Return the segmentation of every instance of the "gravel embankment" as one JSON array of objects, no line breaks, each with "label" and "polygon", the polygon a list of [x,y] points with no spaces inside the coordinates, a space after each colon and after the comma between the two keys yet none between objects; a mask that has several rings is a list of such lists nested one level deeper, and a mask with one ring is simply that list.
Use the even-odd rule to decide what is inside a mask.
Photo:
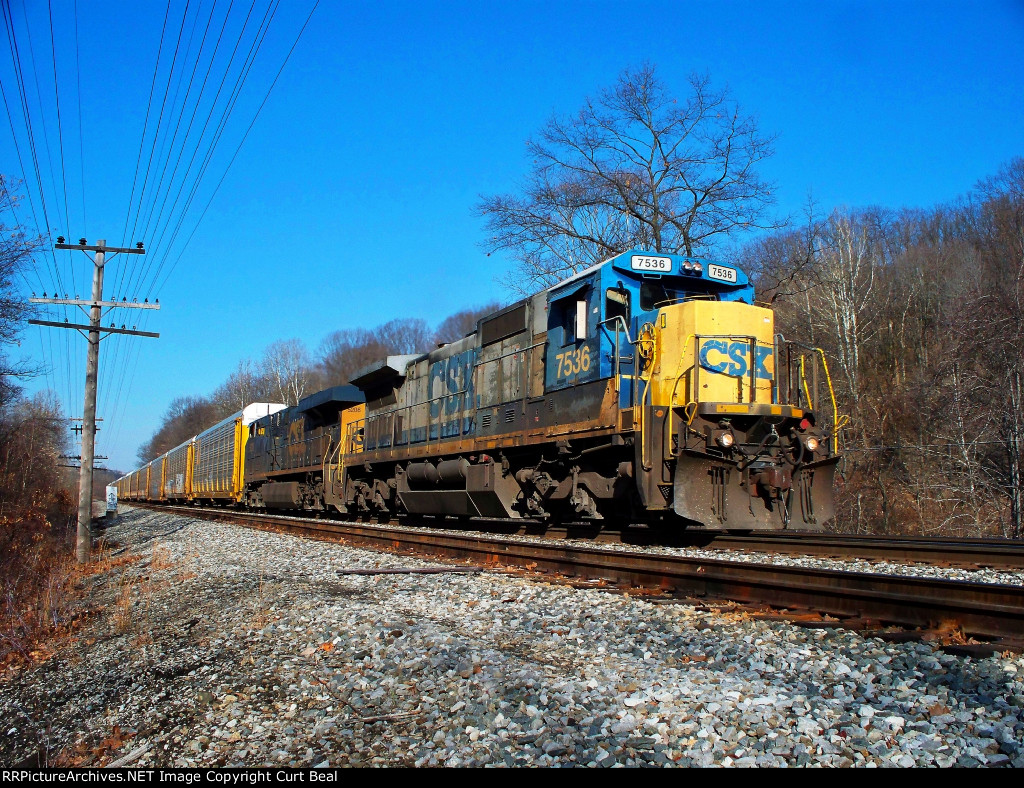
[{"label": "gravel embankment", "polygon": [[1024,765],[1024,657],[975,659],[947,655],[927,643],[887,644],[841,630],[807,630],[776,622],[529,580],[506,574],[343,575],[338,570],[425,565],[419,560],[135,509],[126,511],[108,533],[143,558],[99,578],[90,593],[109,607],[56,657],[0,683],[0,764],[14,765],[39,749],[83,763],[125,762],[138,766],[283,765],[867,765]]}]

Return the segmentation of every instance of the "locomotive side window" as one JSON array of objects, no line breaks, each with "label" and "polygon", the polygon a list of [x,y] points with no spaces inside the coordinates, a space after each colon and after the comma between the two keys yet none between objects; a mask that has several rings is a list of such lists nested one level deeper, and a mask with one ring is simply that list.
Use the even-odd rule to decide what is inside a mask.
[{"label": "locomotive side window", "polygon": [[629,324],[630,317],[631,295],[629,291],[621,287],[611,288],[606,289],[605,319],[608,320],[618,317],[622,317],[626,324]]},{"label": "locomotive side window", "polygon": [[581,291],[556,303],[557,307],[558,322],[563,329],[563,346],[586,340],[588,329],[588,303],[586,291]]}]

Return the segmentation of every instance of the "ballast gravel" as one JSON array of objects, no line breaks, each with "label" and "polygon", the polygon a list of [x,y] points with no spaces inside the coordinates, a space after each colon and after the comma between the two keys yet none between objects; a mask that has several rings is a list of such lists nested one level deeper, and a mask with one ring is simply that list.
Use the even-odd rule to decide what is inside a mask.
[{"label": "ballast gravel", "polygon": [[811,766],[1024,766],[1024,659],[1020,655],[975,659],[946,654],[928,642],[890,643],[838,629],[799,629],[785,622],[750,619],[746,614],[651,601],[504,574],[344,574],[345,570],[425,566],[433,562],[129,508],[107,532],[136,558],[93,578],[92,603],[106,607],[51,659],[3,678],[0,684],[0,762],[10,767],[39,752],[50,762],[142,766]]}]

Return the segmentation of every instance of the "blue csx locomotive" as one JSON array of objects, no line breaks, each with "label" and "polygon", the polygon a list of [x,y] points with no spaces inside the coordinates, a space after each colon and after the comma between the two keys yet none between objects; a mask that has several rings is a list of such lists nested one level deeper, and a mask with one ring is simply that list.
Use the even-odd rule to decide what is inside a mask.
[{"label": "blue csx locomotive", "polygon": [[[753,304],[754,293],[746,275],[733,265],[674,255],[631,250],[479,320],[475,332],[423,355],[389,356],[359,371],[347,385],[315,393],[294,407],[255,405],[214,428],[235,433],[230,467],[220,462],[223,485],[211,481],[213,444],[201,435],[148,466],[143,497],[167,498],[166,489],[187,500],[225,500],[254,508],[330,510],[349,515],[419,514],[554,521],[579,519],[705,526],[717,529],[818,529],[832,517],[837,414],[823,353],[775,337],[772,311]],[[175,451],[186,474],[165,480],[167,460]],[[135,498],[129,474],[126,497]]]}]

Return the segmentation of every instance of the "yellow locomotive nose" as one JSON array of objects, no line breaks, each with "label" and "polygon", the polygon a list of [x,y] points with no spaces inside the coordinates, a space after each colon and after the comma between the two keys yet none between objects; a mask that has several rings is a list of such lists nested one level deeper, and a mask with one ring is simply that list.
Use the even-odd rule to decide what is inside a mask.
[{"label": "yellow locomotive nose", "polygon": [[[660,492],[677,516],[710,527],[737,529],[816,529],[833,516],[831,488],[836,456],[822,450],[823,434],[809,409],[810,395],[795,402],[781,402],[777,383],[773,313],[767,309],[739,302],[693,300],[662,307],[654,324],[646,326],[637,343],[642,385],[634,420],[640,424],[641,474],[654,480],[649,493]],[[802,380],[798,392],[810,389]]]},{"label": "yellow locomotive nose", "polygon": [[738,302],[719,302],[700,300],[670,305],[661,309],[653,332],[654,350],[651,366],[645,372],[650,380],[652,403],[666,407],[679,406],[692,407],[699,403],[771,403],[774,372],[773,331],[773,313],[767,309]]}]

